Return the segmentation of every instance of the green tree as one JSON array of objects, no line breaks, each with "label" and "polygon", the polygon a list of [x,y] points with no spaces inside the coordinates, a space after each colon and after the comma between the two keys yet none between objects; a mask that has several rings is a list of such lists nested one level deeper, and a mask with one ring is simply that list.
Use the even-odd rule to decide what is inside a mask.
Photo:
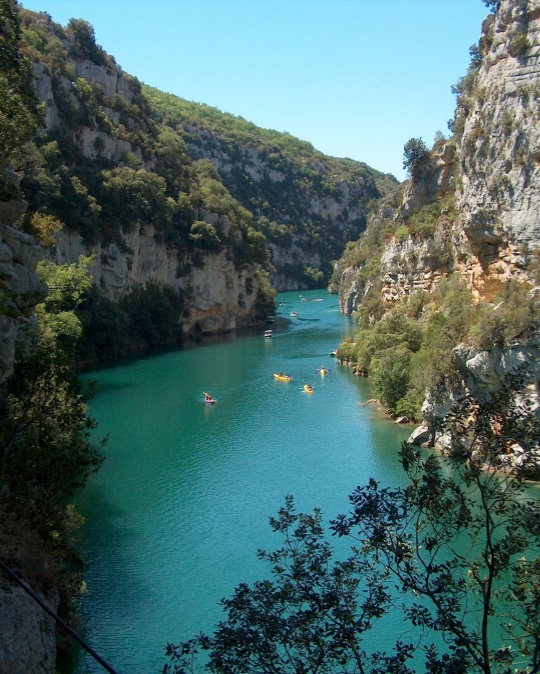
[{"label": "green tree", "polygon": [[[524,375],[511,376],[491,398],[478,400],[468,394],[450,414],[444,428],[453,428],[460,455],[440,459],[403,444],[399,456],[408,481],[404,488],[383,488],[373,479],[350,495],[351,512],[337,517],[330,525],[332,533],[351,543],[349,557],[342,550],[337,560],[324,536],[320,512],[296,514],[291,497],[270,525],[283,536],[283,545],[275,553],[261,552],[260,557],[271,564],[273,579],[238,586],[232,598],[222,602],[227,613],[212,635],[203,635],[166,649],[171,662],[162,669],[163,673],[185,674],[200,669],[217,674],[254,671],[263,674],[354,672],[366,674],[412,674],[412,655],[424,656],[424,671],[429,674],[539,672],[540,668],[540,500],[525,496],[523,478],[514,472],[500,472],[501,462],[519,447],[528,455],[539,448],[540,420],[523,394]],[[401,610],[404,623],[409,625],[415,643],[396,642],[393,652],[367,651],[364,635],[389,611]],[[440,634],[439,646],[432,640]]]},{"label": "green tree", "polygon": [[0,0],[0,174],[16,152],[20,152],[24,143],[30,139],[42,123],[38,102],[32,87],[33,76],[31,63],[20,51],[21,28],[18,14],[19,6],[16,0]]},{"label": "green tree", "polygon": [[137,345],[154,346],[180,342],[182,338],[180,322],[180,317],[185,308],[185,297],[178,291],[155,281],[148,281],[145,286],[139,285],[134,286],[130,293],[121,299],[120,306],[129,318],[129,335],[133,343]]},{"label": "green tree", "polygon": [[77,263],[58,265],[54,263],[42,261],[38,262],[36,270],[38,274],[45,282],[49,289],[49,293],[43,304],[46,313],[53,314],[63,310],[75,310],[83,299],[83,295],[92,285],[92,279],[89,269],[93,261],[93,256],[80,256]]},{"label": "green tree", "polygon": [[167,197],[165,179],[155,173],[141,168],[137,170],[125,166],[104,171],[102,187],[104,215],[112,222],[118,221],[127,232],[138,223],[144,225],[153,225],[159,229],[167,226],[170,222],[174,211],[175,205],[171,198]]},{"label": "green tree", "polygon": [[71,18],[68,24],[68,32],[71,32],[74,38],[74,46],[72,49],[73,55],[79,58],[86,58],[92,61],[98,65],[107,65],[107,59],[102,47],[96,44],[95,39],[95,34],[93,26],[88,22],[82,19]]},{"label": "green tree", "polygon": [[429,150],[424,141],[420,138],[412,138],[404,145],[403,168],[407,170],[410,176],[414,179],[418,178],[422,168],[429,156]]},{"label": "green tree", "polygon": [[395,412],[398,401],[405,397],[409,388],[409,372],[412,353],[405,343],[387,348],[372,358],[370,364],[370,378],[373,383],[376,394],[384,406]]},{"label": "green tree", "polygon": [[[374,571],[367,560],[360,557],[334,563],[332,546],[325,540],[320,510],[306,515],[295,511],[293,497],[287,496],[285,505],[271,521],[272,530],[283,535],[283,546],[274,552],[261,551],[258,556],[271,565],[273,579],[238,586],[232,598],[222,602],[228,618],[219,624],[214,635],[197,637],[178,646],[168,644],[167,653],[173,664],[164,666],[163,672],[179,674],[193,670],[193,659],[201,649],[210,653],[206,669],[211,672],[256,672],[267,673],[304,672],[363,671],[366,654],[362,645],[363,635],[387,609],[390,599],[384,584],[385,570]],[[373,662],[385,661],[384,655],[373,656]]]},{"label": "green tree", "polygon": [[190,228],[189,241],[195,246],[203,250],[215,252],[219,252],[222,246],[222,243],[213,225],[204,221],[195,221]]}]

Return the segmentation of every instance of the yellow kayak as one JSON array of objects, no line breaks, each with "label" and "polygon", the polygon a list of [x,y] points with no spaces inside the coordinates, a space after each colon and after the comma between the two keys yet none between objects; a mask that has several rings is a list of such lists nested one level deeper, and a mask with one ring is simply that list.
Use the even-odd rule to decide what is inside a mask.
[{"label": "yellow kayak", "polygon": [[305,384],[307,385],[304,385],[304,390],[305,392],[310,394],[313,393],[313,387],[309,385]]},{"label": "yellow kayak", "polygon": [[275,379],[281,381],[285,381],[289,382],[291,380],[291,376],[283,374],[278,374],[274,373],[274,375],[273,375]]}]

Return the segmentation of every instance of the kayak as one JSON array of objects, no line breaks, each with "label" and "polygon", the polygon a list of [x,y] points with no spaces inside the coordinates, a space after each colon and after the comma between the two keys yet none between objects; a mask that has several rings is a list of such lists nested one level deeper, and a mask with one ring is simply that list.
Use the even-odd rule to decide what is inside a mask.
[{"label": "kayak", "polygon": [[205,392],[203,392],[203,394],[205,397],[205,403],[209,404],[213,404],[216,402],[217,402],[211,395]]},{"label": "kayak", "polygon": [[330,371],[324,368],[320,368],[319,372],[320,372],[321,375],[324,375],[328,373]]},{"label": "kayak", "polygon": [[313,388],[309,385],[305,384],[307,385],[304,385],[304,391],[309,394],[313,393]]},{"label": "kayak", "polygon": [[274,373],[274,375],[273,375],[275,379],[281,381],[285,381],[289,382],[291,380],[291,376],[283,374],[278,374]]}]

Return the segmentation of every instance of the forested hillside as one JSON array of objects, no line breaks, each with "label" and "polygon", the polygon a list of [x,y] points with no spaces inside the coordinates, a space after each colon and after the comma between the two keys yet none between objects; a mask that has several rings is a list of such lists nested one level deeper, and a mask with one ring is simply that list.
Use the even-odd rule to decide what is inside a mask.
[{"label": "forested hillside", "polygon": [[275,270],[271,276],[279,289],[308,285],[319,286],[327,281],[331,262],[339,256],[347,242],[356,238],[365,227],[368,202],[385,194],[398,183],[392,175],[379,173],[361,162],[325,156],[308,143],[285,133],[262,129],[243,119],[143,86],[143,91],[150,102],[154,119],[175,129],[186,143],[190,156],[200,159],[207,158],[218,168],[221,178],[231,194],[253,214],[255,228],[266,236]]}]

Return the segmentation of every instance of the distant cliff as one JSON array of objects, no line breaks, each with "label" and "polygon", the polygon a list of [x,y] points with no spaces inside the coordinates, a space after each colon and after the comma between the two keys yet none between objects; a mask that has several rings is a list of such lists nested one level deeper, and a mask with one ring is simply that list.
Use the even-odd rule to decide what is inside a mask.
[{"label": "distant cliff", "polygon": [[[188,102],[148,87],[142,87],[152,106],[155,119],[176,129],[184,140],[192,157],[210,159],[217,168],[224,183],[234,197],[253,213],[255,226],[266,235],[273,268],[271,278],[276,288],[282,290],[315,285],[326,277],[332,261],[339,257],[346,242],[357,237],[364,228],[370,200],[384,195],[398,183],[393,176],[375,171],[363,163],[325,156],[308,143],[286,134],[259,128],[243,119],[224,114],[215,109]],[[309,270],[325,273],[311,278]]]},{"label": "distant cliff", "polygon": [[[423,397],[424,432],[417,434],[423,441],[448,446],[434,431],[435,420],[444,416],[451,402],[467,389],[479,395],[489,395],[518,364],[529,365],[533,399],[540,376],[537,366],[540,313],[540,249],[540,122],[540,2],[536,0],[501,0],[495,14],[490,14],[483,23],[481,39],[467,74],[456,84],[457,104],[452,138],[439,138],[431,150],[419,156],[411,179],[380,202],[358,244],[350,244],[335,270],[331,287],[339,294],[342,311],[362,317],[363,325],[353,343],[343,345],[341,355],[377,381],[377,365],[385,358],[370,347],[377,340],[369,334],[386,334],[393,317],[400,312],[419,326],[418,341],[398,330],[392,339],[403,346],[392,362],[401,364],[404,374],[394,398],[389,394],[389,408],[417,418]],[[540,452],[534,468],[527,467],[536,478],[540,477]],[[523,459],[518,455],[500,460],[519,466]]]}]

